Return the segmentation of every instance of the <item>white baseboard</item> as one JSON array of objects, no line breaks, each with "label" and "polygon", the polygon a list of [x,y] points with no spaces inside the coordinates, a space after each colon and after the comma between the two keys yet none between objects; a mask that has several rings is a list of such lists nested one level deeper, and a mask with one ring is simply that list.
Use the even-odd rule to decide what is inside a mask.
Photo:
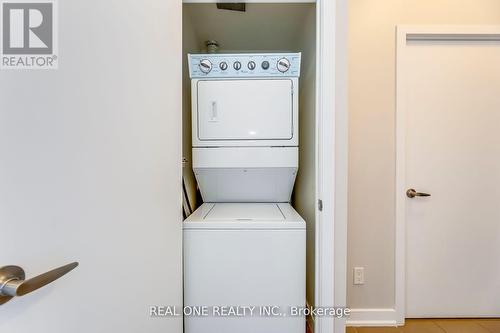
[{"label": "white baseboard", "polygon": [[351,313],[349,319],[347,317],[346,326],[396,326],[398,325],[397,317],[395,309],[351,309]]}]

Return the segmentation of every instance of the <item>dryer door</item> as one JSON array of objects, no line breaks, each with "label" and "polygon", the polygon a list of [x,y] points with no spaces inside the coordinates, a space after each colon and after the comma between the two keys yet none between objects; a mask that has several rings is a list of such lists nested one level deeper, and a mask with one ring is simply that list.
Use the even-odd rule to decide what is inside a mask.
[{"label": "dryer door", "polygon": [[201,80],[197,82],[197,115],[197,140],[202,141],[219,141],[223,146],[226,141],[273,140],[292,140],[294,136],[293,95],[293,79],[266,80],[254,79],[252,80]]}]

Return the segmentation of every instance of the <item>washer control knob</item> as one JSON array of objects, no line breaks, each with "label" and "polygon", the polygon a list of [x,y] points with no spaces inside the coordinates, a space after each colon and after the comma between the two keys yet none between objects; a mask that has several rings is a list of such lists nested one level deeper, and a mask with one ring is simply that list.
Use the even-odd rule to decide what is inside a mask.
[{"label": "washer control knob", "polygon": [[279,60],[278,60],[277,64],[277,68],[280,72],[284,73],[288,71],[290,68],[290,63],[288,59],[284,58],[283,58]]},{"label": "washer control knob", "polygon": [[206,74],[208,74],[212,69],[212,64],[210,60],[206,59],[202,59],[199,64],[199,67],[202,72]]},{"label": "washer control knob", "polygon": [[219,68],[224,71],[227,70],[228,66],[227,62],[224,61],[219,64]]},{"label": "washer control knob", "polygon": [[256,67],[256,63],[253,61],[248,62],[248,66],[247,64],[249,70],[254,70]]},{"label": "washer control knob", "polygon": [[241,63],[242,62],[236,61],[233,63],[233,68],[236,70],[240,70],[242,66]]},{"label": "washer control knob", "polygon": [[266,70],[269,69],[270,65],[268,61],[263,61],[261,64],[262,69]]}]

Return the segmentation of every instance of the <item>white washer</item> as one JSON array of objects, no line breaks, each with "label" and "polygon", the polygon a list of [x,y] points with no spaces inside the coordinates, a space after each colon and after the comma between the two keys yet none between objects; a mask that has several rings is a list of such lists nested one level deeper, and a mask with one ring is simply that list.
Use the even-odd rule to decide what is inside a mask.
[{"label": "white washer", "polygon": [[[303,333],[305,329],[305,316],[291,316],[291,307],[305,307],[305,267],[306,227],[304,221],[289,203],[205,203],[183,223],[184,250],[184,305],[188,307],[207,307],[209,316],[185,316],[185,333]],[[244,307],[256,307],[251,315],[249,308],[243,316],[218,316],[222,311],[221,306],[229,306],[243,314]],[[271,306],[279,307],[279,312],[285,316],[262,316],[260,311],[269,310]],[[278,312],[278,308],[274,308],[274,313]]]}]

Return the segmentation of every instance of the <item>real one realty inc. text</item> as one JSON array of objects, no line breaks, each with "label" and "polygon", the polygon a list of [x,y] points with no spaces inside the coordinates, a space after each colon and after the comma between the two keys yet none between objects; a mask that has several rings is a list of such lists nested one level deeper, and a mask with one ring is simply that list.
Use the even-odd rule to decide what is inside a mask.
[{"label": "real one realty inc. text", "polygon": [[291,306],[283,309],[279,306],[265,305],[267,306],[186,306],[182,307],[176,306],[150,306],[148,314],[152,317],[176,317],[180,316],[195,317],[288,317],[300,317],[304,316],[323,317],[329,317],[344,318],[349,316],[351,311],[349,308],[341,307],[316,307],[306,306],[302,307],[296,306]]}]

